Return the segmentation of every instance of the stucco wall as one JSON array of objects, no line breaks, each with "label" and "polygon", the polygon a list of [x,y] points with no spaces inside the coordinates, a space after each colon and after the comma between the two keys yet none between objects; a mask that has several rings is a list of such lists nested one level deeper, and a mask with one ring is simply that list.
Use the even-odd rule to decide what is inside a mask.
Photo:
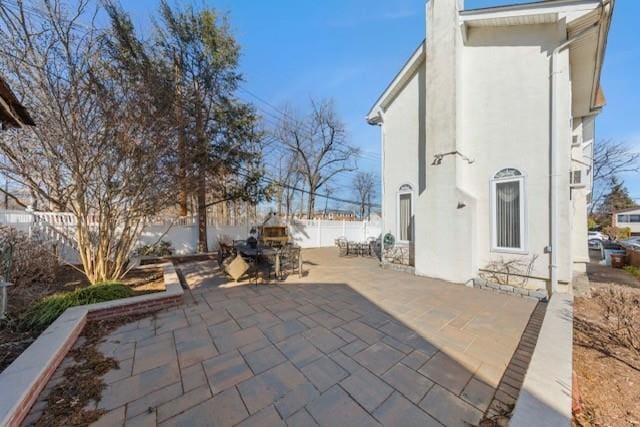
[{"label": "stucco wall", "polygon": [[582,186],[571,189],[571,247],[573,271],[586,272],[586,265],[589,261],[588,244],[587,207],[587,198],[591,190],[592,180],[591,160],[595,133],[595,116],[579,118],[573,118],[573,132],[571,153],[572,163],[572,170],[580,170],[582,174]]},{"label": "stucco wall", "polygon": [[[468,40],[463,48],[462,88],[460,92],[462,107],[460,122],[463,132],[460,148],[463,153],[475,160],[473,164],[464,166],[466,172],[463,185],[478,199],[477,245],[478,263],[480,269],[494,259],[520,257],[524,259],[538,256],[534,269],[534,275],[548,277],[549,256],[543,250],[549,243],[549,200],[550,118],[549,93],[550,51],[562,37],[562,28],[557,24],[490,28],[471,28],[468,32]],[[515,255],[493,251],[491,247],[491,223],[490,180],[495,173],[504,168],[516,168],[525,176],[526,244],[524,253]],[[560,176],[560,236],[560,279],[568,280],[569,243],[568,226],[569,216],[565,180],[568,169],[567,158],[559,163]],[[565,127],[559,134],[559,143],[568,148],[569,122],[568,80],[566,70],[567,56],[565,51],[558,62],[562,65],[557,100],[559,123]]]},{"label": "stucco wall", "polygon": [[[397,190],[403,183],[418,184],[418,191],[414,192],[415,274],[438,277],[457,282],[464,282],[478,275],[478,271],[492,262],[517,258],[526,263],[536,257],[531,275],[548,279],[550,272],[551,221],[550,217],[552,112],[555,111],[557,151],[557,242],[558,279],[565,283],[571,280],[573,271],[582,271],[588,258],[586,239],[586,207],[590,184],[584,167],[585,188],[571,188],[569,172],[576,167],[576,160],[588,164],[594,134],[593,117],[571,118],[571,91],[570,58],[568,49],[559,51],[552,74],[552,53],[566,38],[565,20],[548,24],[493,27],[468,27],[464,35],[460,29],[455,8],[458,0],[440,0],[428,3],[426,58],[416,74],[386,110],[383,118],[384,176],[383,231],[397,234]],[[492,249],[492,223],[491,178],[503,168],[516,168],[524,175],[525,223],[525,248],[521,251],[504,252]],[[552,75],[557,82],[551,109]],[[433,164],[435,154],[445,155],[438,164]],[[578,135],[582,142],[572,145],[572,135]],[[531,281],[530,286],[539,288],[540,282]]]},{"label": "stucco wall", "polygon": [[383,235],[390,232],[398,239],[398,225],[397,221],[398,207],[398,191],[402,185],[407,184],[412,187],[414,196],[412,205],[415,213],[415,198],[419,190],[419,153],[421,141],[425,141],[422,125],[419,120],[424,101],[424,64],[422,64],[398,94],[384,114],[384,122],[382,127],[383,137],[383,157],[384,161],[383,184],[383,222],[382,231]]}]

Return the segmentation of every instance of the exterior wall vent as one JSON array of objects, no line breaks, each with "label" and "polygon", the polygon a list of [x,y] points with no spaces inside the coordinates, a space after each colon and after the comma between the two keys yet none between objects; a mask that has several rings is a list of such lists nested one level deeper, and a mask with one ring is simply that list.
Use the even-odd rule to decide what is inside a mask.
[{"label": "exterior wall vent", "polygon": [[571,188],[584,188],[586,185],[583,180],[583,175],[582,170],[574,170],[570,172],[570,184]]}]

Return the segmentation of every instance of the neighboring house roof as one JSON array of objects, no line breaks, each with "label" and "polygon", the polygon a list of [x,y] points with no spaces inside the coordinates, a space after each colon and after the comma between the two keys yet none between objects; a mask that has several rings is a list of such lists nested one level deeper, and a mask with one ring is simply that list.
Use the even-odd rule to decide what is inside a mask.
[{"label": "neighboring house roof", "polygon": [[633,207],[622,209],[612,212],[612,214],[616,214],[635,211],[640,211],[640,206],[635,206]]},{"label": "neighboring house roof", "polygon": [[[605,103],[604,93],[600,85],[600,77],[609,28],[613,11],[614,0],[547,0],[534,2],[493,7],[461,10],[459,14],[464,36],[468,28],[477,27],[526,25],[550,23],[566,20],[568,37],[572,37],[590,26],[599,25],[598,31],[588,37],[593,37],[592,44],[587,41],[570,46],[572,63],[586,63],[590,68],[591,72],[583,73],[584,67],[572,67],[572,84],[574,96],[572,110],[574,116],[579,117],[601,109]],[[375,103],[366,117],[368,124],[379,124],[382,119],[382,113],[410,78],[425,58],[426,52],[425,40],[423,41]]]},{"label": "neighboring house roof", "polygon": [[0,121],[3,127],[14,127],[18,128],[24,125],[35,125],[35,124],[25,107],[20,103],[4,79],[0,77]]},{"label": "neighboring house roof", "polygon": [[386,108],[402,88],[413,75],[415,71],[425,59],[425,40],[423,40],[418,47],[404,65],[398,74],[394,78],[377,100],[368,113],[366,119],[369,124],[378,124],[381,120],[381,111]]}]

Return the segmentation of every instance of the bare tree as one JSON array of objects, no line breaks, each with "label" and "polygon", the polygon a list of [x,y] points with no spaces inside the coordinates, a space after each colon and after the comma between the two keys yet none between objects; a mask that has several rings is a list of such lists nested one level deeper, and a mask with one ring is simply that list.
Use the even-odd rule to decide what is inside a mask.
[{"label": "bare tree", "polygon": [[613,185],[620,182],[620,174],[640,171],[640,152],[634,150],[626,143],[610,139],[601,141],[595,145],[593,153],[593,170],[592,174],[593,184],[593,189],[590,208],[590,214],[593,214],[600,206],[604,198],[610,191]]},{"label": "bare tree", "polygon": [[371,211],[371,200],[375,197],[376,185],[376,175],[370,172],[358,172],[353,181],[353,187],[358,197],[360,212],[360,218],[363,219],[368,208],[369,218]]},{"label": "bare tree", "polygon": [[287,220],[291,213],[292,205],[295,194],[294,189],[295,183],[299,180],[300,175],[297,169],[297,155],[293,152],[288,152],[279,158],[275,167],[276,173],[275,177],[277,181],[274,190],[277,203],[277,213],[279,217],[284,216]]},{"label": "bare tree", "polygon": [[296,169],[303,177],[308,188],[307,217],[312,218],[314,210],[316,194],[321,187],[341,173],[355,170],[356,166],[355,159],[360,151],[347,143],[347,137],[344,124],[337,115],[332,101],[317,102],[311,99],[311,112],[307,117],[300,119],[289,113],[285,114],[280,122],[275,135],[285,146],[296,154]]},{"label": "bare tree", "polygon": [[86,26],[82,21],[95,15],[95,10],[89,10],[90,0],[79,0],[69,9],[59,0],[42,2],[44,10],[35,10],[18,1],[13,7],[0,3],[0,65],[16,91],[24,96],[23,102],[33,114],[37,127],[19,132],[4,132],[0,138],[0,169],[12,179],[24,185],[56,209],[74,213],[77,225],[75,238],[85,274],[92,283],[121,277],[125,273],[130,253],[148,216],[155,212],[166,200],[165,179],[166,130],[163,125],[164,106],[149,88],[160,89],[162,71],[155,74],[153,64],[149,62],[141,73],[131,74],[123,70],[105,42],[109,34],[98,30],[92,21]]}]

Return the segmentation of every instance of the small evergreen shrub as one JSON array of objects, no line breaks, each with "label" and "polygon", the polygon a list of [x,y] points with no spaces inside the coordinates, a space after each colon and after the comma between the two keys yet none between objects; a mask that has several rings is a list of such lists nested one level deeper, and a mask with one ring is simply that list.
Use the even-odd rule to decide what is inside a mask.
[{"label": "small evergreen shrub", "polygon": [[46,297],[31,308],[24,321],[24,326],[29,329],[44,329],[50,324],[68,308],[81,305],[90,304],[114,300],[133,296],[135,292],[129,287],[117,282],[106,282],[93,285],[86,288],[79,289],[69,292],[54,294]]}]

